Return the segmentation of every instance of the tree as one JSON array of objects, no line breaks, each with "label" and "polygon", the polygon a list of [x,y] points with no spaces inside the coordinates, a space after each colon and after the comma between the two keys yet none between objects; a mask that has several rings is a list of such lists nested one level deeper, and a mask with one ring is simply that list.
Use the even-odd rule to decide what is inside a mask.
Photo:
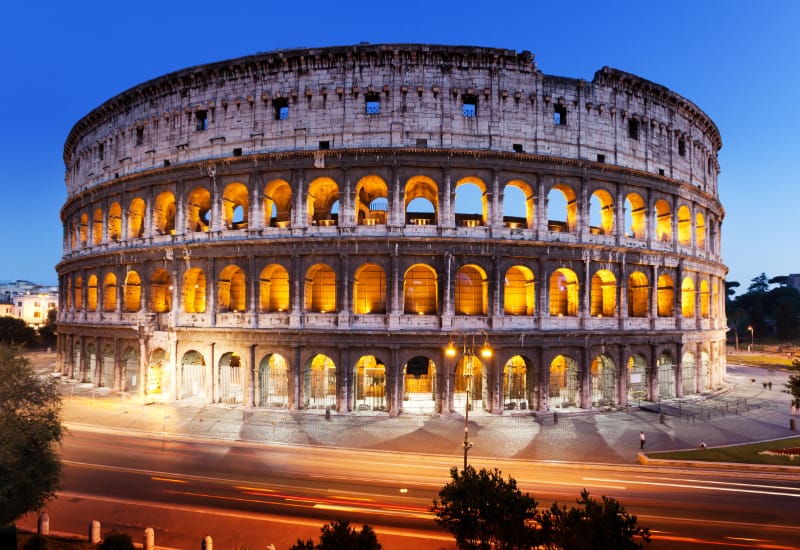
[{"label": "tree", "polygon": [[548,513],[542,514],[541,525],[545,548],[550,549],[579,550],[603,550],[611,548],[618,550],[638,550],[643,548],[642,541],[649,544],[650,540],[649,529],[638,526],[636,516],[629,515],[624,507],[614,498],[603,496],[601,502],[591,498],[585,488],[581,493],[581,497],[577,502],[580,507],[559,507],[557,503],[553,504]]},{"label": "tree", "polygon": [[789,377],[788,382],[784,384],[787,390],[782,390],[786,393],[790,394],[792,397],[792,401],[795,407],[800,407],[800,375],[794,374]]},{"label": "tree", "polygon": [[769,289],[769,279],[763,271],[761,274],[752,279],[751,278],[751,283],[748,287],[748,293],[766,293]]},{"label": "tree", "polygon": [[0,525],[11,523],[27,512],[40,509],[46,501],[52,498],[58,488],[61,463],[56,451],[56,444],[61,443],[62,427],[60,421],[60,399],[53,381],[37,377],[18,348],[0,343]]},{"label": "tree", "polygon": [[369,525],[363,525],[360,532],[353,528],[347,520],[332,521],[329,525],[323,526],[321,530],[320,543],[315,545],[311,539],[304,541],[299,539],[289,550],[381,550],[382,546],[378,541],[374,531]]},{"label": "tree", "polygon": [[460,472],[456,467],[450,469],[451,480],[439,493],[440,499],[434,499],[431,511],[435,513],[437,524],[451,532],[460,548],[473,550],[531,548],[539,543],[536,524],[538,520],[537,503],[528,493],[523,494],[517,487],[514,478],[504,480],[499,469],[488,470],[482,468],[479,473],[469,466]]},{"label": "tree", "polygon": [[3,315],[0,319],[0,343],[11,344],[26,344],[34,342],[36,334],[35,330],[27,325],[23,320],[13,317]]},{"label": "tree", "polygon": [[57,309],[49,309],[45,323],[38,329],[38,334],[41,340],[41,345],[50,345],[55,343],[56,339],[56,327]]}]

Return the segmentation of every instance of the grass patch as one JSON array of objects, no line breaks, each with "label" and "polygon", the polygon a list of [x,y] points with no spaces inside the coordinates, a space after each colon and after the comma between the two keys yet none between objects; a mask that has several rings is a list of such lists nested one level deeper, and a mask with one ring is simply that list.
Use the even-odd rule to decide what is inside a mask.
[{"label": "grass patch", "polygon": [[[97,545],[89,544],[88,540],[80,540],[72,538],[55,536],[46,536],[48,541],[47,546],[47,550],[97,550]],[[18,548],[23,548],[25,544],[32,534],[32,533],[17,530],[17,540]]]},{"label": "grass patch", "polygon": [[800,466],[800,460],[796,459],[793,461],[785,456],[758,455],[759,451],[800,447],[800,436],[776,441],[724,447],[699,449],[694,450],[647,453],[648,458],[658,459],[740,463],[755,464]]},{"label": "grass patch", "polygon": [[757,353],[747,354],[728,353],[727,356],[728,363],[733,363],[758,367],[770,367],[793,368],[792,359],[784,356],[780,356],[773,354],[761,354]]}]

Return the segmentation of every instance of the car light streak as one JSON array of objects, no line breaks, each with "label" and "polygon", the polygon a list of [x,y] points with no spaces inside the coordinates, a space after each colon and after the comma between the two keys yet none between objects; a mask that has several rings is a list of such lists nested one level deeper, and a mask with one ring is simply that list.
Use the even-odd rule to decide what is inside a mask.
[{"label": "car light streak", "polygon": [[170,483],[177,483],[179,484],[184,483],[188,483],[188,481],[184,480],[176,479],[172,478],[156,477],[149,478],[153,481],[158,481]]},{"label": "car light streak", "polygon": [[428,513],[412,513],[393,510],[360,507],[330,504],[316,504],[313,508],[325,510],[362,513],[369,510],[370,514],[389,516],[400,516],[409,518],[424,519],[433,519],[435,515]]},{"label": "car light streak", "polygon": [[721,485],[739,487],[737,486],[748,487],[752,487],[760,489],[770,489],[779,490],[800,492],[800,487],[794,487],[778,485],[766,485],[750,483],[745,483],[709,480],[701,480],[688,478],[655,478],[657,479],[670,480],[675,479],[678,481],[682,481],[690,483],[704,483],[712,485]]},{"label": "car light streak", "polygon": [[[622,481],[630,485],[650,486],[669,487],[691,489],[702,489],[711,491],[766,495],[771,496],[783,496],[787,497],[800,498],[800,493],[794,494],[786,492],[770,491],[759,490],[734,487],[723,487],[700,484],[676,483],[658,482],[627,480]],[[621,480],[598,478],[584,477],[584,481],[609,482],[618,482]]]}]

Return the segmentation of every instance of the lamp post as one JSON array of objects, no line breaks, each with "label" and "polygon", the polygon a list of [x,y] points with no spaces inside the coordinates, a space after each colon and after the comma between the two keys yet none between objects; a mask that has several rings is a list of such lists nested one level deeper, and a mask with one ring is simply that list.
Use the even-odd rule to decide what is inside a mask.
[{"label": "lamp post", "polygon": [[[464,457],[464,470],[466,470],[468,463],[468,452],[473,444],[469,440],[469,427],[468,423],[470,406],[470,395],[472,387],[472,369],[475,358],[475,336],[472,337],[472,345],[467,347],[467,336],[464,335],[462,351],[463,359],[463,370],[466,378],[464,428],[464,439],[463,443]],[[484,344],[480,348],[479,352],[482,358],[489,359],[493,356],[493,351],[489,344],[487,332],[481,331],[485,338]],[[457,356],[458,350],[452,338],[445,351],[447,357],[453,359]],[[457,363],[454,369],[457,369]]]},{"label": "lamp post", "polygon": [[749,348],[748,347],[748,352],[750,352],[752,347],[754,344],[754,330],[752,326],[748,326],[747,328],[750,333],[751,337],[751,344]]}]

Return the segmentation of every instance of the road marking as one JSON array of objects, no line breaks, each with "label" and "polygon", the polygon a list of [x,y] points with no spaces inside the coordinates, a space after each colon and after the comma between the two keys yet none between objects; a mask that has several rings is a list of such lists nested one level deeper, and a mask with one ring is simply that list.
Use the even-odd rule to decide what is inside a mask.
[{"label": "road marking", "polygon": [[[800,498],[800,493],[795,494],[784,492],[755,490],[729,487],[717,487],[698,484],[676,483],[657,482],[626,480],[622,480],[622,482],[633,485],[639,485],[680,488],[697,489],[703,489],[713,491],[752,494],[760,494],[772,496],[783,496],[796,498]],[[600,478],[584,477],[584,481],[608,482],[608,483],[621,481],[619,480]]]}]

